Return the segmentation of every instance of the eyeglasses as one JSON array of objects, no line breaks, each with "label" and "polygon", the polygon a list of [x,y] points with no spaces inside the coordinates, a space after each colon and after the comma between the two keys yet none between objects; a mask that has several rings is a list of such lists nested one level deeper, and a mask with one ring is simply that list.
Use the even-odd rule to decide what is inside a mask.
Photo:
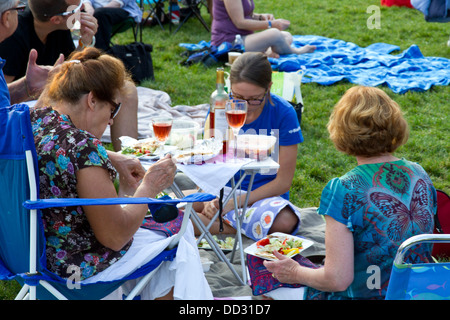
[{"label": "eyeglasses", "polygon": [[268,89],[266,89],[266,90],[263,97],[260,99],[246,99],[238,95],[232,93],[232,90],[230,90],[230,94],[229,95],[230,99],[232,98],[241,100],[245,100],[250,105],[258,105],[262,104],[265,99],[268,92]]},{"label": "eyeglasses", "polygon": [[27,7],[24,3],[20,2],[19,3],[17,7],[15,7],[11,8],[4,11],[4,12],[9,11],[16,10],[17,12],[21,12],[25,11],[26,7]]},{"label": "eyeglasses", "polygon": [[107,101],[114,107],[114,110],[111,112],[110,119],[114,119],[117,115],[121,108],[122,103],[115,103],[114,101],[110,100]]},{"label": "eyeglasses", "polygon": [[[61,13],[55,14],[52,16],[68,16],[74,14],[80,10],[82,6],[84,1],[80,0],[80,4],[74,9],[70,11],[63,12]],[[43,14],[44,16],[48,17],[51,15],[45,14]],[[69,8],[74,6],[75,5],[70,5]]]}]

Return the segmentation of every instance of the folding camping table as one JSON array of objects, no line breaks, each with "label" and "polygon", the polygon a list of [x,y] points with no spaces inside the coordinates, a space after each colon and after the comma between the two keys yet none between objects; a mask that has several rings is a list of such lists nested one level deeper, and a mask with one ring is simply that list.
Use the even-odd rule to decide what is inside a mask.
[{"label": "folding camping table", "polygon": [[[217,212],[209,224],[205,225],[201,220],[197,213],[192,209],[191,216],[192,219],[197,226],[202,232],[201,236],[197,238],[198,243],[204,238],[209,244],[211,248],[221,261],[225,262],[240,283],[244,285],[247,283],[247,276],[242,237],[241,230],[242,221],[247,209],[250,192],[246,192],[245,202],[241,209],[238,210],[237,197],[237,191],[239,190],[244,179],[248,176],[250,177],[249,184],[247,189],[251,191],[253,184],[255,175],[258,173],[266,173],[275,171],[279,169],[279,164],[271,158],[269,158],[262,161],[253,161],[242,166],[240,170],[243,171],[240,178],[237,182],[233,176],[230,180],[231,190],[222,203],[227,203],[233,196],[235,209],[238,214],[236,218],[237,227],[236,229],[235,242],[230,259],[228,259],[213,237],[209,230],[212,225],[219,215],[220,211]],[[242,277],[239,275],[232,264],[236,250],[236,248],[239,252],[241,264]],[[180,198],[185,197],[182,191],[174,182],[172,189],[175,195]],[[220,164],[218,164],[218,170],[220,170]]]}]

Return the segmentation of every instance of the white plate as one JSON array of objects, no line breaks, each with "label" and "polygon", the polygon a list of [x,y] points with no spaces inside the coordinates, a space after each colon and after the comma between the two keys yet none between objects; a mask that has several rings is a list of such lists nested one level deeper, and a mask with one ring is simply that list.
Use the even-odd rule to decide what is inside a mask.
[{"label": "white plate", "polygon": [[[155,144],[155,139],[151,138],[149,138],[138,140],[127,136],[123,136],[119,138],[121,142],[122,146],[122,148],[134,148],[136,145],[141,144],[149,143],[151,144]],[[136,156],[135,154],[129,153],[123,153],[123,150],[119,151],[123,154],[129,155],[133,157],[141,158],[146,157],[151,157],[156,155],[157,147],[155,147],[155,148],[151,154]]]},{"label": "white plate", "polygon": [[189,164],[200,164],[204,161],[210,160],[220,154],[222,150],[222,141],[215,140],[214,137],[210,139],[202,140],[197,140],[195,145],[193,149],[189,150],[175,150],[172,154],[173,158],[175,158],[178,163]]},{"label": "white plate", "polygon": [[[299,253],[306,249],[314,244],[313,241],[300,237],[294,236],[292,235],[279,232],[275,232],[270,235],[270,236],[281,237],[287,237],[291,239],[299,240],[303,241],[302,242],[303,247],[299,250]],[[245,253],[249,254],[268,260],[279,260],[275,258],[276,257],[271,258],[267,256],[263,256],[258,254],[257,249],[257,243],[255,242],[244,250]],[[294,256],[298,254],[293,254],[291,258]]]}]

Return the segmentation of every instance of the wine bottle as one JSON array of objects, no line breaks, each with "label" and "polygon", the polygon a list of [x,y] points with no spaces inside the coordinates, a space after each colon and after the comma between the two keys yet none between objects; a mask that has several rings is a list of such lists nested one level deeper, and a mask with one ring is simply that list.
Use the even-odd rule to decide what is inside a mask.
[{"label": "wine bottle", "polygon": [[229,98],[224,88],[225,84],[224,75],[224,69],[220,66],[216,71],[216,90],[211,94],[210,101],[210,114],[209,116],[210,136],[218,139],[222,139],[223,145],[223,154],[225,154],[227,149],[227,142],[228,124],[226,118],[225,109],[225,105]]}]

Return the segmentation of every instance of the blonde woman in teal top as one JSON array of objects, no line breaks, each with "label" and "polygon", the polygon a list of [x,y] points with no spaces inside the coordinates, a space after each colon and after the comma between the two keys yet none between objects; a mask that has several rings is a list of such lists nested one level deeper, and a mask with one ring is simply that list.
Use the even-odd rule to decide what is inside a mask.
[{"label": "blonde woman in teal top", "polygon": [[[280,256],[280,261],[265,261],[265,266],[280,282],[302,284],[306,286],[299,288],[279,288],[267,294],[274,298],[301,299],[384,299],[396,251],[402,242],[414,235],[432,233],[436,208],[436,191],[428,175],[419,164],[394,156],[394,151],[406,142],[409,134],[407,124],[398,105],[381,89],[357,86],[349,89],[335,107],[331,115],[328,127],[331,139],[338,150],[356,158],[357,166],[341,177],[332,179],[323,190],[318,213],[325,217],[326,225],[325,241],[326,255],[324,267],[316,269],[302,267],[294,261]],[[410,262],[426,262],[430,257],[430,245],[423,244],[415,247],[408,258]]]}]

